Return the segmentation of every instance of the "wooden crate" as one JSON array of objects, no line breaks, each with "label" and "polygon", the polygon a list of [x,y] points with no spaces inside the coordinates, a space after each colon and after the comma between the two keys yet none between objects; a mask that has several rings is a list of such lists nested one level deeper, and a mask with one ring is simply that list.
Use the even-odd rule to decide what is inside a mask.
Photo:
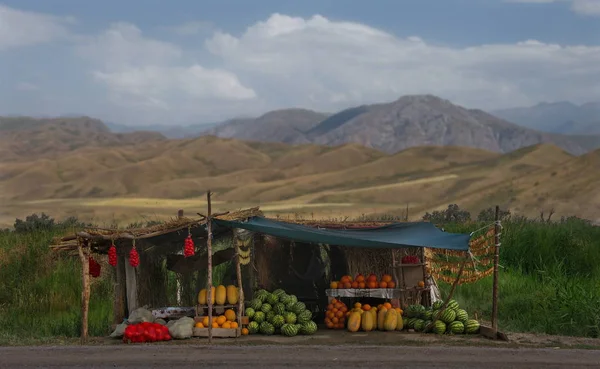
[{"label": "wooden crate", "polygon": [[[248,325],[249,323],[249,317],[247,316],[242,316],[241,319],[241,324],[244,325]],[[204,316],[197,316],[194,318],[195,322],[202,322],[202,321],[204,318]],[[213,322],[216,318],[216,316],[213,316]]]},{"label": "wooden crate", "polygon": [[[234,329],[220,328],[212,328],[212,336],[218,338],[236,338],[241,336],[241,329],[239,328]],[[193,327],[193,337],[208,337],[208,328],[197,328]]]}]

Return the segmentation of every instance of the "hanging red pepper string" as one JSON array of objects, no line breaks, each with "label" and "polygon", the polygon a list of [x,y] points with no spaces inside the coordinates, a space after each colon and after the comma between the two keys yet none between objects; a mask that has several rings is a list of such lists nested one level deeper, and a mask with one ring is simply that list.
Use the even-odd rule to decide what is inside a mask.
[{"label": "hanging red pepper string", "polygon": [[136,248],[135,243],[135,239],[133,239],[132,246],[132,248],[129,255],[129,262],[131,266],[135,268],[138,266],[139,266],[140,261],[139,259],[139,255]]},{"label": "hanging red pepper string", "polygon": [[188,235],[184,243],[184,256],[185,258],[193,256],[195,253],[195,247],[194,242],[192,238],[191,232],[191,228],[189,225],[188,230]]},{"label": "hanging red pepper string", "polygon": [[101,265],[94,259],[90,256],[88,259],[89,270],[89,274],[93,277],[96,278],[100,276],[101,269]]},{"label": "hanging red pepper string", "polygon": [[111,266],[116,267],[118,258],[117,256],[117,252],[116,247],[114,243],[114,239],[112,240],[111,241],[111,245],[108,251],[108,259],[109,263]]}]

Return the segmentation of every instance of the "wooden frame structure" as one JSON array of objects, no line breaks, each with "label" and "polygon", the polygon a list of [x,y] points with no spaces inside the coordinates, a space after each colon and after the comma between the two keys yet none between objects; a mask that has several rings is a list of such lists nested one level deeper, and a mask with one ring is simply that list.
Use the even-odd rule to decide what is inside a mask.
[{"label": "wooden frame structure", "polygon": [[[207,191],[207,215],[198,213],[201,219],[184,218],[181,209],[176,220],[170,222],[165,225],[133,230],[114,230],[98,228],[87,229],[76,234],[55,240],[55,244],[50,247],[57,251],[64,251],[77,252],[82,264],[82,315],[81,342],[85,343],[88,338],[88,316],[91,288],[88,261],[92,251],[100,252],[107,251],[106,242],[113,243],[116,239],[123,240],[130,240],[134,245],[136,240],[148,239],[165,235],[193,227],[206,226],[207,261],[207,299],[209,323],[208,330],[208,341],[212,344],[213,334],[212,321],[214,304],[210,291],[212,284],[213,258],[212,250],[213,228],[212,220],[216,218],[231,220],[239,220],[262,214],[257,207],[235,212],[212,214],[211,192]],[[126,293],[130,312],[137,304],[135,294],[135,271],[121,256],[117,265],[124,265],[124,269],[118,267],[116,271],[115,308],[123,309],[123,294]],[[482,333],[491,338],[506,339],[506,335],[498,331],[497,321],[498,303],[498,279],[500,236],[501,224],[499,218],[499,206],[496,206],[494,271],[493,294],[492,328],[482,327]],[[372,228],[392,223],[387,221],[339,222],[307,220],[285,220],[287,222],[316,227],[339,229]],[[236,250],[235,257],[236,276],[238,281],[239,295],[237,314],[238,324],[241,328],[244,297],[240,260],[240,256]],[[447,303],[452,297],[468,258],[465,258],[443,306],[440,310],[437,317],[442,314],[446,307]],[[93,241],[105,245],[93,249]],[[397,267],[394,253],[392,252],[393,265]],[[394,275],[394,279],[399,282],[398,276]],[[431,329],[431,325],[426,327],[426,331]]]}]

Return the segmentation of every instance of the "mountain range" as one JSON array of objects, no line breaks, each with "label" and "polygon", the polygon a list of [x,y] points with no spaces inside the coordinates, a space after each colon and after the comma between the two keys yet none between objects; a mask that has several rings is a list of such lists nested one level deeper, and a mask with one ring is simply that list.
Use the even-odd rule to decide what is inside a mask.
[{"label": "mountain range", "polygon": [[[140,217],[174,215],[178,207],[192,210],[201,206],[206,189],[216,191],[215,206],[226,210],[259,204],[268,214],[313,213],[332,216],[381,213],[402,215],[408,204],[412,218],[455,202],[474,212],[498,204],[515,212],[532,216],[554,209],[557,215],[576,215],[599,221],[600,207],[600,150],[589,143],[598,138],[543,133],[518,126],[477,110],[464,109],[432,96],[412,96],[392,103],[358,107],[335,114],[323,114],[300,109],[279,110],[255,119],[231,121],[213,128],[212,134],[188,139],[170,139],[156,132],[113,133],[101,121],[91,118],[0,118],[0,224],[12,224],[15,218],[43,211],[54,216],[76,215],[80,218],[107,221],[118,215],[137,221]],[[216,137],[215,133],[237,137],[245,132],[245,139]]]},{"label": "mountain range", "polygon": [[499,117],[518,124],[528,128],[548,132],[566,134],[600,134],[600,102],[591,102],[581,105],[577,105],[570,102],[556,102],[554,103],[540,103],[534,106],[499,110],[492,111],[493,114]]}]

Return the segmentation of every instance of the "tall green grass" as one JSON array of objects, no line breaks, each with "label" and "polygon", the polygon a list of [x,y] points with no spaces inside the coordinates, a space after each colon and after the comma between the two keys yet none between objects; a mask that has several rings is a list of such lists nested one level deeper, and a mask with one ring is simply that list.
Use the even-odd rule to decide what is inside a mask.
[{"label": "tall green grass", "polygon": [[[501,237],[499,287],[499,327],[510,331],[533,332],[578,336],[598,337],[600,330],[600,227],[595,227],[584,221],[576,219],[554,223],[535,222],[521,219],[521,220],[505,222]],[[463,306],[485,319],[490,319],[492,307],[492,276],[478,282],[459,286],[455,293],[455,297]],[[468,231],[477,229],[481,224],[459,225],[446,225],[448,231]],[[443,284],[442,288],[447,294],[450,286]]]},{"label": "tall green grass", "polygon": [[[600,331],[600,229],[578,220],[555,223],[544,223],[522,220],[504,222],[502,234],[499,309],[500,328],[504,330],[580,336],[597,337]],[[48,247],[53,237],[63,234],[65,230],[58,227],[26,233],[0,232],[0,342],[28,337],[78,336],[80,332],[80,320],[81,268],[78,257],[69,257],[51,252]],[[112,320],[112,270],[104,264],[101,278],[93,280],[90,308],[90,334],[99,336],[108,334]],[[488,320],[491,314],[492,278],[489,277],[476,283],[458,286],[454,296],[472,315],[477,314],[479,319]],[[478,223],[443,225],[448,232],[469,232],[482,227]],[[215,270],[214,279],[217,283],[222,280],[223,271]],[[444,294],[449,291],[449,285],[441,285]]]},{"label": "tall green grass", "polygon": [[[26,233],[1,232],[0,239],[0,337],[6,339],[12,337],[23,337],[78,336],[81,328],[81,265],[78,257],[64,257],[51,253],[48,247],[53,237],[65,232],[65,229],[55,228]],[[90,335],[106,335],[110,327],[108,323],[112,318],[112,277],[104,268],[103,277],[93,281],[89,315],[90,319]]]}]

